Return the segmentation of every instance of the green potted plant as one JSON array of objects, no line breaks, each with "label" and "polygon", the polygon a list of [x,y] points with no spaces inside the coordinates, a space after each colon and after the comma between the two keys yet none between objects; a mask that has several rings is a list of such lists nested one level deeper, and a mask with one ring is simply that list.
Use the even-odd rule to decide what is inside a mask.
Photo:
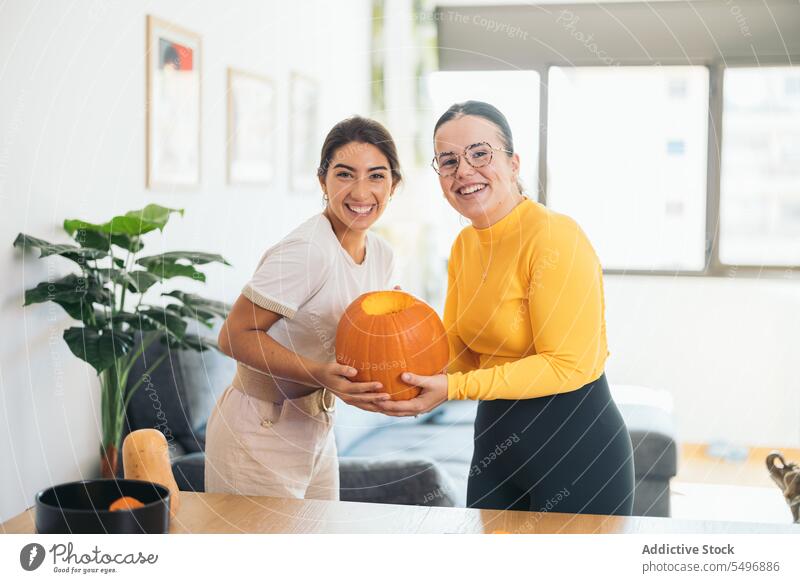
[{"label": "green potted plant", "polygon": [[[55,244],[20,233],[13,244],[24,249],[38,249],[40,257],[59,256],[75,262],[81,270],[52,281],[45,281],[25,292],[24,306],[50,301],[59,305],[80,324],[64,331],[63,337],[73,354],[90,364],[98,374],[101,390],[102,441],[100,449],[102,477],[116,477],[120,442],[127,405],[145,377],[159,366],[167,354],[152,362],[140,379],[128,387],[128,378],[133,365],[154,341],[166,342],[172,348],[202,351],[217,346],[213,341],[188,332],[189,321],[194,320],[211,328],[215,318],[225,318],[229,305],[175,289],[155,296],[151,291],[148,304],[144,302],[145,294],[155,285],[180,276],[205,283],[205,275],[195,266],[211,263],[230,265],[221,255],[191,251],[175,251],[142,257],[143,237],[154,230],[162,231],[173,212],[183,215],[183,209],[173,209],[151,204],[140,210],[131,211],[99,225],[76,219],[65,220],[62,227],[78,244]],[[154,298],[161,298],[160,305],[155,305]]]}]

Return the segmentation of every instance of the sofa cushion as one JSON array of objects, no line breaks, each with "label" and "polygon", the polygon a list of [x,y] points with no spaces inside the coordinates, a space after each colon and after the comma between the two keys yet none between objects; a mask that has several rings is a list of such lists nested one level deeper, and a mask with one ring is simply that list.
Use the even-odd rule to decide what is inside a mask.
[{"label": "sofa cushion", "polygon": [[671,512],[670,497],[670,483],[668,478],[643,478],[637,477],[635,481],[633,512],[633,516],[669,517]]},{"label": "sofa cushion", "polygon": [[390,461],[394,459],[405,457],[432,459],[448,476],[453,485],[455,506],[463,507],[466,503],[466,486],[473,449],[473,424],[438,425],[431,423],[400,423],[379,428],[348,450],[348,456],[366,457],[375,461]]},{"label": "sofa cushion", "polygon": [[168,356],[143,382],[132,398],[126,411],[127,423],[126,433],[135,430],[146,428],[156,428],[164,434],[170,447],[171,455],[201,451],[204,449],[204,442],[197,439],[193,431],[193,425],[187,405],[188,401],[180,362],[182,351],[170,349],[158,340],[148,347],[143,356],[133,365],[128,380],[128,388],[141,379],[149,366],[166,351]]},{"label": "sofa cushion", "polygon": [[133,365],[128,381],[129,388],[142,378],[148,367],[158,358],[167,352],[167,357],[149,376],[142,384],[132,398],[127,410],[127,425],[124,433],[143,428],[157,428],[164,434],[170,447],[170,455],[174,458],[184,454],[205,451],[205,425],[218,397],[230,383],[235,369],[235,361],[213,349],[201,353],[191,350],[174,350],[157,340],[147,348],[144,355]]},{"label": "sofa cushion", "polygon": [[177,360],[189,414],[189,419],[196,434],[202,437],[204,443],[206,423],[219,397],[231,383],[236,370],[236,362],[231,358],[215,350],[208,350],[201,352],[189,350],[181,352]]},{"label": "sofa cushion", "polygon": [[612,397],[620,410],[630,434],[634,453],[634,463],[637,480],[641,478],[671,478],[677,474],[677,440],[673,415],[671,395],[666,391],[642,386],[618,384],[611,387]]},{"label": "sofa cushion", "polygon": [[202,452],[187,454],[172,460],[172,467],[174,476],[179,490],[184,491],[205,492],[204,484],[205,454]]},{"label": "sofa cushion", "polygon": [[385,460],[379,460],[367,458],[342,458],[339,465],[340,481],[340,498],[345,501],[432,506],[455,506],[455,493],[453,485],[446,474],[431,459],[397,458]]}]

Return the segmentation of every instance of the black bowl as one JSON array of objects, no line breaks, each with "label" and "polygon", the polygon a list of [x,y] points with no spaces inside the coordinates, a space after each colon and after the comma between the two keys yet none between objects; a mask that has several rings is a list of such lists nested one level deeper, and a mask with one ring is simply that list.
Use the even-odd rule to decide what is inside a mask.
[{"label": "black bowl", "polygon": [[[98,479],[61,484],[39,492],[35,499],[36,514],[35,521],[37,533],[42,534],[165,534],[169,529],[170,494],[168,489],[152,482],[123,479]],[[110,511],[108,506],[123,495],[133,497],[144,503],[143,507],[130,510]]]}]

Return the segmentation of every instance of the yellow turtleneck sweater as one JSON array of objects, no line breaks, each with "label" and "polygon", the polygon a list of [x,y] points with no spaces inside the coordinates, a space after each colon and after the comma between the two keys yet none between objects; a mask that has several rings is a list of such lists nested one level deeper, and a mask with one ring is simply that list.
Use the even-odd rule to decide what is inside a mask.
[{"label": "yellow turtleneck sweater", "polygon": [[493,226],[483,229],[468,227],[463,229],[452,246],[448,269],[448,289],[444,315],[451,351],[451,361],[448,367],[448,398],[481,400],[533,398],[575,390],[600,377],[608,354],[605,323],[602,272],[598,259],[585,234],[573,220],[527,198]]}]

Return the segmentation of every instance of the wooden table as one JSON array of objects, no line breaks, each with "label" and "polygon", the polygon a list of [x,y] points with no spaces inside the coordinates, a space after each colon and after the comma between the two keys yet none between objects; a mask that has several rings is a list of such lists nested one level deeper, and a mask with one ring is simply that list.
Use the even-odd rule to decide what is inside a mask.
[{"label": "wooden table", "polygon": [[[497,531],[546,534],[637,533],[645,534],[672,533],[720,534],[725,533],[773,533],[800,534],[800,525],[763,524],[710,521],[691,521],[662,518],[628,517],[447,508],[322,501],[182,492],[180,510],[171,523],[170,533],[490,533]],[[30,508],[0,526],[0,533],[34,534],[34,509]]]}]

